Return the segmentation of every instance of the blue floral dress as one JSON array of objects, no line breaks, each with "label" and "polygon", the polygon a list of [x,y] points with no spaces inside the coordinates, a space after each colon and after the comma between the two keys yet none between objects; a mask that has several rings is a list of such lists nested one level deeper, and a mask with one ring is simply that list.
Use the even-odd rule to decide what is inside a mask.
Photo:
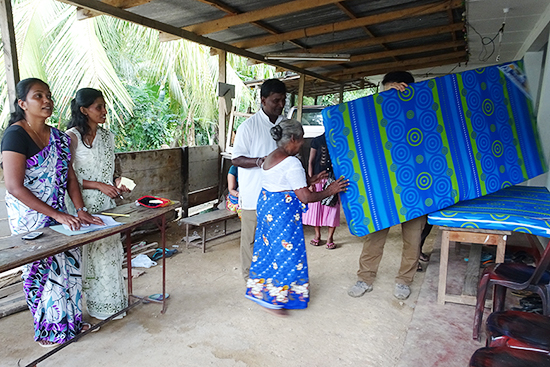
[{"label": "blue floral dress", "polygon": [[[257,224],[252,262],[247,283],[246,297],[267,308],[278,309],[302,309],[307,307],[309,300],[309,283],[308,268],[302,220],[302,213],[307,210],[307,206],[301,202],[293,191],[281,191],[277,192],[269,191],[262,188],[257,204]],[[303,181],[305,184],[305,172],[300,164],[303,175]]]}]

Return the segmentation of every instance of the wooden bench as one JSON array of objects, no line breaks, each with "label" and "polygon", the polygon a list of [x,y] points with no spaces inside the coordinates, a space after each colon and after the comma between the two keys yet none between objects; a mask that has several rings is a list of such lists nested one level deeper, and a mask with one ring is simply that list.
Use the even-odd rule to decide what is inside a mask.
[{"label": "wooden bench", "polygon": [[[237,213],[230,211],[226,209],[220,209],[205,213],[204,213],[185,218],[181,220],[186,226],[186,247],[189,248],[189,226],[202,227],[202,252],[205,253],[205,242],[228,235],[240,231],[240,229],[227,233],[227,220],[232,218],[237,217]],[[223,233],[220,235],[206,239],[206,226],[215,223],[222,221],[224,222],[224,226]]]}]

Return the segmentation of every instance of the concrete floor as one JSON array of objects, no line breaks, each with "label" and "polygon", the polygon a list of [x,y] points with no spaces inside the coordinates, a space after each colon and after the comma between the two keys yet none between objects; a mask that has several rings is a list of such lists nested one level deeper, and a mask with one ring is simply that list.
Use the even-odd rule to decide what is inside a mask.
[{"label": "concrete floor", "polygon": [[[244,298],[245,285],[239,270],[239,233],[207,243],[207,251],[204,255],[199,248],[186,249],[181,241],[185,231],[172,222],[166,247],[178,244],[181,252],[167,261],[167,290],[170,294],[167,312],[161,316],[159,304],[139,305],[123,319],[104,325],[98,333],[90,334],[51,357],[38,366],[241,366],[401,366],[466,366],[473,351],[483,345],[471,340],[471,327],[474,307],[457,305],[435,305],[437,287],[438,253],[437,244],[426,272],[418,272],[412,287],[413,293],[408,300],[401,302],[393,297],[394,280],[400,260],[401,235],[399,226],[392,228],[373,291],[358,299],[348,297],[347,290],[356,280],[357,263],[361,248],[360,239],[350,234],[342,217],[342,225],[336,232],[337,249],[333,250],[307,245],[310,274],[310,303],[308,309],[291,311],[288,318],[279,318],[265,312],[258,305]],[[25,365],[47,352],[32,340],[32,321],[30,313],[26,311],[0,319],[0,366]],[[158,265],[134,280],[134,294],[145,295],[160,292],[161,269]],[[434,229],[427,242],[426,249],[431,250],[438,231]],[[306,226],[306,242],[312,237],[312,228]],[[151,236],[148,241],[157,240],[158,236]]]}]

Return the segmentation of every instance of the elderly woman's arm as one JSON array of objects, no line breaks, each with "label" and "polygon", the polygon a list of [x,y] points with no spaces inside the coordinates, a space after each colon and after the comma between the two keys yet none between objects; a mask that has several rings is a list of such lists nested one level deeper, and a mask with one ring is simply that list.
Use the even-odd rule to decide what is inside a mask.
[{"label": "elderly woman's arm", "polygon": [[60,223],[68,225],[72,229],[79,229],[81,224],[79,219],[67,214],[56,210],[36,197],[24,184],[26,162],[26,158],[23,154],[11,151],[3,151],[3,165],[5,184],[7,191],[16,198],[30,208],[54,219]]},{"label": "elderly woman's arm", "polygon": [[325,198],[332,195],[336,194],[345,190],[349,184],[349,180],[347,180],[342,177],[330,184],[325,190],[318,192],[312,192],[307,188],[305,187],[294,191],[299,199],[304,203],[308,203],[320,201]]}]

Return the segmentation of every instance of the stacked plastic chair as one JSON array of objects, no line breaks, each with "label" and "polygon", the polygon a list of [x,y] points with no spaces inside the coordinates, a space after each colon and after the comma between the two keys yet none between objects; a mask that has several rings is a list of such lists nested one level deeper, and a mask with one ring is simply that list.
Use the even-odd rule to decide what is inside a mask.
[{"label": "stacked plastic chair", "polygon": [[550,274],[548,271],[550,264],[550,243],[548,244],[538,264],[534,267],[521,263],[500,263],[489,266],[484,271],[479,283],[474,320],[473,333],[473,339],[479,339],[479,333],[483,315],[486,295],[491,285],[494,285],[493,306],[493,311],[503,311],[505,302],[506,290],[508,288],[515,290],[526,290],[537,294],[541,297],[544,315],[550,315]]},{"label": "stacked plastic chair", "polygon": [[469,367],[527,367],[550,366],[550,318],[542,315],[518,311],[505,311],[503,312],[494,312],[488,317],[486,326],[487,334],[487,346],[476,351],[471,358]]}]

